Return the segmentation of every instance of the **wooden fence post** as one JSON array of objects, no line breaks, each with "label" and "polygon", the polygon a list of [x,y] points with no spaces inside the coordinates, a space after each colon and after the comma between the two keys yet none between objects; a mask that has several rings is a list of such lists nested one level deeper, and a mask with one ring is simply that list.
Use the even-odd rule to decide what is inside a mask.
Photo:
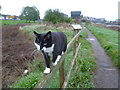
[{"label": "wooden fence post", "polygon": [[[75,39],[74,43],[73,54],[73,58],[76,52],[77,42],[76,44],[76,39]],[[77,30],[75,28],[74,31],[74,37],[77,33]],[[74,65],[76,65],[76,61],[75,59]]]},{"label": "wooden fence post", "polygon": [[80,42],[80,35],[78,38],[78,45]]},{"label": "wooden fence post", "polygon": [[64,82],[65,77],[64,72],[64,64],[65,60],[64,59],[59,69],[59,73],[60,81],[60,87],[61,89]]},{"label": "wooden fence post", "polygon": [[71,72],[74,65],[74,63],[77,57],[80,47],[81,43],[80,42],[77,48],[76,47],[76,52],[74,57],[73,58],[72,62],[69,69],[64,81],[64,83],[62,87],[63,89],[61,90],[65,90],[66,86],[67,88],[68,80],[69,82]]},{"label": "wooden fence post", "polygon": [[[75,39],[74,44],[73,55],[74,57],[76,50],[76,41]],[[76,30],[74,28],[74,36],[73,37],[77,34]]]},{"label": "wooden fence post", "polygon": [[[82,30],[82,27],[78,24],[73,24],[72,27],[73,25],[74,32],[74,36],[78,33],[81,28]],[[75,39],[74,43],[73,56],[75,55],[77,44],[76,40]],[[78,37],[78,45],[80,41],[80,37]],[[74,65],[76,65],[76,61],[75,59]]]}]

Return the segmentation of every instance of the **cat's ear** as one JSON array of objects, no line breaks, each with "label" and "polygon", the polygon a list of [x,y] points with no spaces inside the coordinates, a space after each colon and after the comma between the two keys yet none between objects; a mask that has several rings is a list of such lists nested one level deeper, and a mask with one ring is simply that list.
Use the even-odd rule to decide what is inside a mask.
[{"label": "cat's ear", "polygon": [[47,34],[51,35],[51,31],[48,31]]},{"label": "cat's ear", "polygon": [[38,34],[36,31],[32,31],[35,33],[33,34],[37,36]]},{"label": "cat's ear", "polygon": [[46,38],[50,38],[51,36],[51,31],[47,32],[46,36],[48,37]]}]

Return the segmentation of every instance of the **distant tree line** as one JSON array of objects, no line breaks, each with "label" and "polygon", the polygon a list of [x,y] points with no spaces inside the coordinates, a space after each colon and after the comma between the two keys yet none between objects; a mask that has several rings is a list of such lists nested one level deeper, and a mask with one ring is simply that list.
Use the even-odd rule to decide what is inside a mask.
[{"label": "distant tree line", "polygon": [[[72,19],[65,16],[65,14],[63,14],[63,13],[58,10],[60,9],[56,9],[54,10],[50,9],[46,11],[45,14],[44,19],[43,20],[48,22],[52,22],[53,24],[58,23],[64,23],[62,22],[71,23],[72,21]],[[32,7],[27,6],[25,7],[24,7],[20,16],[18,17],[22,20],[26,20],[26,22],[30,22],[32,20],[33,21],[40,20],[40,13],[38,9],[34,6]]]},{"label": "distant tree line", "polygon": [[64,14],[59,11],[59,9],[52,10],[50,9],[46,11],[45,14],[44,21],[52,22],[53,24],[66,22],[67,23],[71,23],[72,21],[72,19],[65,16],[64,15]]}]

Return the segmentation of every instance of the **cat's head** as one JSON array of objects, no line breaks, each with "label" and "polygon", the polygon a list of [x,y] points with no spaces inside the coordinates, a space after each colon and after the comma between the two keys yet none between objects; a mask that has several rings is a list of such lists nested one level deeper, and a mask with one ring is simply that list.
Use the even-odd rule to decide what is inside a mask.
[{"label": "cat's head", "polygon": [[44,48],[48,48],[52,46],[52,34],[50,30],[49,32],[42,34],[40,34],[34,31],[35,39],[35,43],[34,43],[38,50],[43,50]]}]

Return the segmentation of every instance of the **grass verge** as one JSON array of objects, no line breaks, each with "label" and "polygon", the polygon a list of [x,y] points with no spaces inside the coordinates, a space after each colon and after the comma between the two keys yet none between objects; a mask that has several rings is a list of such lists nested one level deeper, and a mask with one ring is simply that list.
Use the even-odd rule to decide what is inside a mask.
[{"label": "grass verge", "polygon": [[116,67],[117,66],[119,69],[120,67],[120,63],[118,61],[118,57],[120,57],[120,55],[118,55],[118,39],[119,41],[118,37],[118,33],[120,32],[116,31],[113,31],[113,30],[100,27],[96,26],[87,25],[86,27],[95,35],[101,44],[105,51],[113,61]]},{"label": "grass verge", "polygon": [[[69,81],[68,88],[91,88],[93,87],[92,78],[92,70],[94,69],[96,65],[95,61],[95,57],[92,50],[91,44],[87,41],[84,39],[87,38],[87,34],[84,30],[82,33],[81,41],[82,45],[78,55],[77,62],[77,66],[75,67],[74,68],[71,74],[70,83]],[[43,76],[43,72],[45,68],[44,62],[43,62],[38,59],[31,62],[28,66],[30,69],[30,71],[28,75],[27,76],[23,76],[21,79],[12,85],[8,87],[12,88],[33,88],[36,84],[42,77]],[[41,24],[39,25],[32,25],[21,27],[20,30],[25,33],[28,33],[33,40],[34,38],[33,30],[34,32],[34,30],[40,33],[42,33],[46,32],[50,30],[51,31],[61,31],[65,33],[67,37],[68,41],[69,42],[72,38],[73,37],[72,28],[65,28],[61,27],[55,28],[57,27],[46,26]],[[73,49],[72,47],[69,53],[65,58],[65,74],[66,74],[72,61],[71,61],[73,57]],[[56,72],[56,73],[52,79],[51,82],[47,88],[59,88],[59,72]]]},{"label": "grass verge", "polygon": [[73,68],[71,75],[71,76],[70,80],[68,84],[68,88],[93,88],[94,86],[92,79],[93,79],[93,71],[96,67],[96,60],[95,55],[92,48],[91,44],[86,40],[87,36],[88,36],[86,31],[83,31],[82,33],[81,42],[82,44],[80,50],[78,54],[77,62],[77,66]]},{"label": "grass verge", "polygon": [[34,21],[36,22],[32,21],[30,23],[26,23],[26,20],[0,20],[1,24],[0,22],[0,26],[5,25],[10,25],[23,24],[27,24],[34,23],[38,23],[38,21]]}]

